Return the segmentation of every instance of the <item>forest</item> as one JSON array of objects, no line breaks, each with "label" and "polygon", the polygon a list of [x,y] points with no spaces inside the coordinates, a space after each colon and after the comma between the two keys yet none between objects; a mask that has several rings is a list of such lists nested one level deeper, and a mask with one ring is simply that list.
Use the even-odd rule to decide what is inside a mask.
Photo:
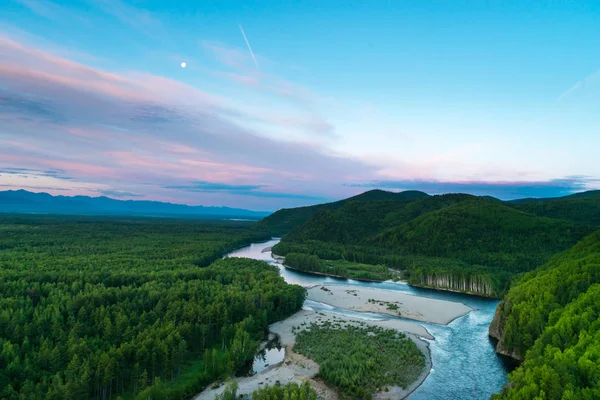
[{"label": "forest", "polygon": [[329,275],[359,280],[382,281],[393,279],[398,275],[390,272],[386,266],[356,263],[343,260],[321,260],[318,256],[304,253],[287,253],[285,260],[285,265],[291,268],[312,273],[321,273]]},{"label": "forest", "polygon": [[509,375],[509,383],[496,399],[600,399],[600,306],[600,231],[587,237],[571,249],[559,255],[537,270],[528,274],[511,289],[499,307],[495,318],[490,328],[490,334],[500,340],[498,345],[504,352],[513,354],[524,361],[522,365]]},{"label": "forest", "polygon": [[[324,266],[333,259],[365,264],[381,265],[402,271],[409,282],[414,285],[454,290],[501,298],[515,279],[549,260],[551,256],[569,248],[597,228],[595,219],[575,218],[581,208],[585,210],[583,215],[594,214],[600,197],[595,196],[521,204],[503,202],[493,198],[459,194],[392,199],[377,192],[377,196],[364,194],[335,205],[325,205],[315,208],[305,222],[293,227],[272,250],[283,257],[290,253],[302,253],[318,257]],[[563,204],[561,213],[527,212],[526,207],[552,207],[553,204]],[[277,212],[261,222],[263,229],[268,221],[277,217]],[[286,216],[292,212],[286,209]]]},{"label": "forest", "polygon": [[425,368],[425,357],[414,342],[401,332],[377,327],[354,326],[350,325],[343,327],[335,323],[326,322],[321,325],[313,324],[299,327],[294,351],[316,361],[320,366],[319,375],[328,383],[340,389],[343,394],[352,398],[371,399],[376,392],[384,392],[392,386],[406,387],[417,379]]},{"label": "forest", "polygon": [[297,312],[304,302],[305,290],[299,286],[286,284],[277,268],[260,261],[245,259],[221,259],[222,254],[244,244],[264,238],[247,223],[133,218],[25,216],[3,215],[0,219],[0,388],[0,398],[29,400],[56,399],[182,399],[200,390],[217,378],[228,375],[252,358],[269,324]]},{"label": "forest", "polygon": [[360,202],[383,201],[392,200],[396,202],[408,201],[429,196],[427,194],[419,191],[406,191],[398,193],[389,192],[381,190],[371,190],[355,196],[335,202],[310,206],[300,207],[289,209],[282,209],[263,219],[257,225],[257,229],[272,235],[280,236],[286,234],[295,227],[299,226],[306,222],[316,211],[330,210],[334,210],[339,208],[350,202]]},{"label": "forest", "polygon": [[[250,397],[254,400],[316,400],[318,399],[316,391],[311,387],[308,381],[304,381],[301,385],[294,383],[289,383],[285,385],[278,384],[266,386],[253,392]],[[215,400],[239,400],[240,396],[237,391],[239,386],[235,380],[227,385],[223,393],[220,395],[215,396]]]}]

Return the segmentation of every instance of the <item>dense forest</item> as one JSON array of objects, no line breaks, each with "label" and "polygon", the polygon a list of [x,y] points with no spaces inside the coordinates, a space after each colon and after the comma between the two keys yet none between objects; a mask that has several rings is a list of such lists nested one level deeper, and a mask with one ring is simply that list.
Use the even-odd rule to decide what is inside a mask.
[{"label": "dense forest", "polygon": [[425,368],[425,357],[414,342],[399,331],[373,327],[359,327],[350,325],[343,327],[327,322],[322,325],[314,324],[300,327],[293,350],[316,361],[320,366],[319,375],[327,382],[340,389],[342,393],[352,398],[369,399],[377,392],[384,391],[392,386],[406,387],[417,379]]},{"label": "dense forest", "polygon": [[286,284],[276,268],[263,262],[246,259],[220,259],[223,252],[262,238],[247,223],[146,219],[121,219],[84,217],[2,216],[0,220],[0,383],[0,398],[36,400],[94,398],[181,399],[199,390],[220,376],[228,375],[252,357],[269,324],[286,317],[299,310],[305,298],[305,290],[298,286]]},{"label": "dense forest", "polygon": [[509,376],[509,384],[497,399],[600,399],[600,302],[600,231],[587,237],[571,249],[557,256],[537,270],[528,274],[511,289],[499,307],[495,318],[490,328],[490,334],[499,339],[499,351],[524,359],[524,363]]},{"label": "dense forest", "polygon": [[321,260],[318,256],[304,253],[287,253],[285,260],[285,265],[291,268],[312,273],[320,273],[340,277],[360,280],[379,281],[393,279],[398,275],[389,271],[387,267],[383,265],[376,265],[355,263],[342,260]]},{"label": "dense forest", "polygon": [[[276,254],[286,256],[291,253],[303,253],[320,258],[321,262],[311,258],[311,264],[322,266],[313,270],[328,274],[328,269],[321,267],[336,260],[365,264],[378,264],[403,271],[410,284],[499,297],[505,294],[514,278],[543,264],[553,255],[569,248],[582,238],[596,229],[598,196],[580,197],[542,202],[508,203],[492,198],[458,194],[395,199],[381,195],[386,192],[376,191],[377,196],[357,196],[335,206],[325,205],[314,208],[304,222],[293,227],[273,249]],[[563,211],[559,213],[529,212],[527,208],[551,207],[558,203]],[[346,276],[330,268],[329,274]],[[285,215],[292,215],[294,210],[286,210]],[[388,277],[383,276],[370,278],[384,280]],[[278,219],[278,212],[268,218]],[[263,228],[269,222],[266,218],[262,223]],[[585,215],[596,215],[587,220]],[[582,208],[582,217],[576,217]],[[296,254],[291,259],[299,259]]]},{"label": "dense forest", "polygon": [[[318,399],[316,391],[311,387],[307,380],[300,385],[293,383],[289,383],[285,385],[277,384],[271,386],[269,385],[266,386],[253,392],[249,397],[254,400],[316,400]],[[227,385],[223,393],[215,397],[215,400],[238,400],[243,396],[238,395],[238,385],[236,381],[234,381]]]},{"label": "dense forest", "polygon": [[582,225],[591,225],[600,227],[600,191],[594,191],[595,196],[585,197],[572,197],[550,201],[539,201],[525,204],[519,203],[511,205],[512,207],[535,215],[565,220]]},{"label": "dense forest", "polygon": [[425,193],[417,191],[406,191],[398,193],[389,192],[381,190],[371,190],[350,198],[330,203],[290,209],[282,209],[260,221],[257,225],[257,229],[278,236],[286,234],[292,229],[306,222],[315,212],[325,210],[334,210],[339,208],[350,202],[360,202],[383,201],[391,200],[399,202],[408,201],[429,196]]}]

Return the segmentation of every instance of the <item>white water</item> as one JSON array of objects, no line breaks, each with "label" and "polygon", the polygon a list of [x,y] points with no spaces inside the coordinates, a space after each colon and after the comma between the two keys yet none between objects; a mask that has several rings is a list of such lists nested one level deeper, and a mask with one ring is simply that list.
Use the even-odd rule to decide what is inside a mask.
[{"label": "white water", "polygon": [[[227,257],[244,257],[262,260],[279,267],[282,276],[288,283],[309,286],[323,284],[343,284],[398,291],[425,297],[462,302],[475,310],[445,326],[428,323],[417,322],[425,327],[435,338],[430,344],[433,367],[431,373],[422,385],[408,397],[412,400],[488,399],[493,393],[497,393],[506,382],[507,371],[501,358],[495,353],[493,345],[488,336],[488,327],[493,317],[498,301],[479,297],[450,292],[416,288],[403,283],[385,282],[366,282],[306,274],[287,269],[273,258],[270,252],[261,253],[263,249],[278,244],[279,238],[261,243],[256,243],[244,248],[229,253]],[[367,319],[387,319],[394,318],[387,315],[350,311],[307,300],[304,307],[325,312],[344,314]]]}]

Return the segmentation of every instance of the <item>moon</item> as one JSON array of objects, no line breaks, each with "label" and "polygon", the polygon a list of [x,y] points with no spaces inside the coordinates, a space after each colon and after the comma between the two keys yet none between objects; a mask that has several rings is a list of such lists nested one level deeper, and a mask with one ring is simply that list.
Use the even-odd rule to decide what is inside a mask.
[{"label": "moon", "polygon": [[182,62],[181,65],[182,68],[186,68],[187,63],[186,62]]}]

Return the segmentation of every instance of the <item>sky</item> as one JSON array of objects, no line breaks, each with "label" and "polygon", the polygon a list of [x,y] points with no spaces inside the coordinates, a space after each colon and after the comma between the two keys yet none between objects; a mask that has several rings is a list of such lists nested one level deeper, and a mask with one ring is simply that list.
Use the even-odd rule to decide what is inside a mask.
[{"label": "sky", "polygon": [[340,199],[374,188],[397,191],[415,188],[432,194],[462,192],[508,199],[523,197],[552,197],[600,187],[600,1],[498,1],[300,0],[296,1],[222,0],[3,0],[0,5],[0,190],[22,189],[66,195],[107,196],[122,199],[148,199],[195,205],[220,205],[267,211]]}]

